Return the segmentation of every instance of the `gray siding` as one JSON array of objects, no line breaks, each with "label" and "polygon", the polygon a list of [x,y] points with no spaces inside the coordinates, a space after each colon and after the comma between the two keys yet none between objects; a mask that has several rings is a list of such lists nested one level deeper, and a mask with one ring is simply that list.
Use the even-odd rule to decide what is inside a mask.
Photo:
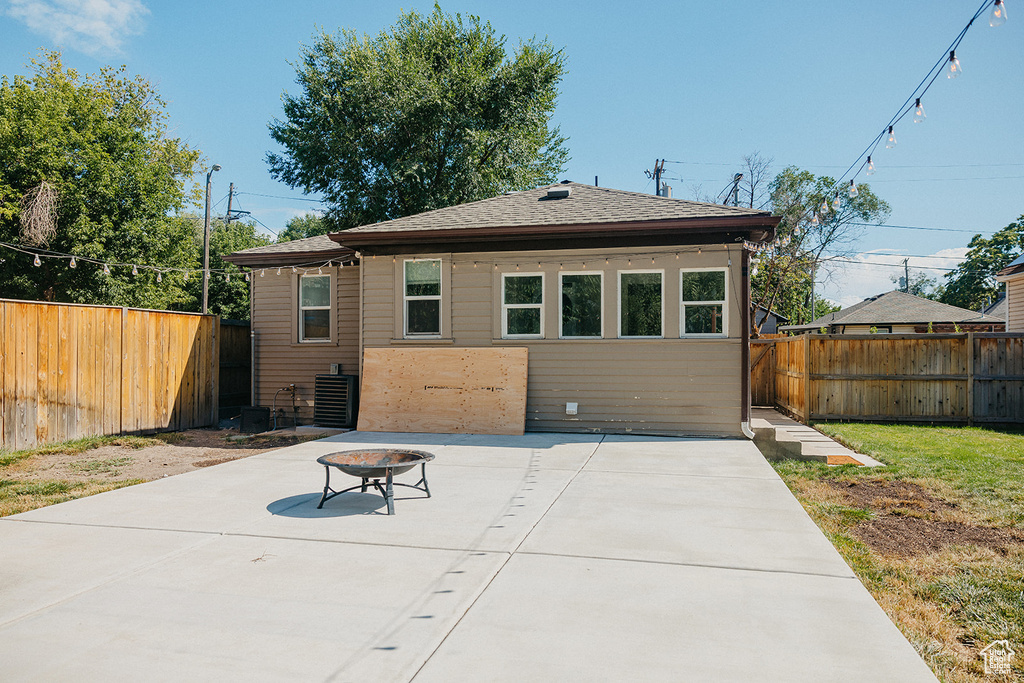
[{"label": "gray siding", "polygon": [[[386,347],[394,345],[524,346],[530,349],[526,428],[533,430],[682,433],[739,436],[741,396],[741,319],[739,305],[739,248],[710,247],[701,250],[650,248],[638,253],[627,249],[513,253],[423,254],[416,256],[443,258],[442,340],[402,340],[401,256],[363,259],[363,342],[366,347]],[[729,267],[731,258],[736,260],[729,269],[727,298],[728,338],[679,338],[679,269]],[[618,340],[618,270],[660,269],[664,271],[664,339]],[[603,338],[591,340],[559,339],[558,272],[604,272]],[[544,340],[501,339],[501,273],[544,273]],[[565,402],[579,403],[579,415],[565,415]]]},{"label": "gray siding", "polygon": [[1006,281],[1007,293],[1007,319],[1006,332],[1024,332],[1024,274],[1013,277],[1015,278]]},{"label": "gray siding", "polygon": [[[271,407],[277,390],[296,383],[300,423],[312,423],[315,375],[329,373],[331,363],[340,363],[344,374],[359,374],[359,267],[323,268],[323,274],[332,274],[335,309],[332,325],[334,337],[330,343],[298,343],[297,275],[292,273],[290,267],[284,267],[278,276],[276,268],[267,268],[261,278],[259,269],[254,271],[252,328],[256,334],[256,355],[254,365],[257,381],[257,405]],[[277,405],[284,403],[290,412],[291,402],[286,394],[279,394]]]}]

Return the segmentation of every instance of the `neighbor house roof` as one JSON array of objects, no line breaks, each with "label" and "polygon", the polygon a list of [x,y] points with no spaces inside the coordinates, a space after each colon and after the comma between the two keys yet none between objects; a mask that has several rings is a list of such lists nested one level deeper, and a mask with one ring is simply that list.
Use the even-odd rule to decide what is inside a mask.
[{"label": "neighbor house roof", "polygon": [[325,261],[333,259],[346,260],[354,257],[354,251],[331,240],[326,234],[312,237],[243,250],[224,257],[224,259],[237,265],[255,266],[284,265],[294,265]]},{"label": "neighbor house roof", "polygon": [[1007,314],[1007,300],[1004,292],[1000,292],[995,302],[989,306],[984,311],[985,314],[998,318],[1005,321]]},{"label": "neighbor house roof", "polygon": [[[467,243],[524,240],[572,240],[602,238],[657,238],[670,236],[675,243],[707,241],[707,235],[716,234],[716,241],[766,240],[772,237],[779,219],[768,212],[683,200],[567,182],[526,190],[333,233],[330,238],[338,243],[357,248],[369,245]],[[552,192],[567,195],[560,198],[549,196]]]},{"label": "neighbor house roof", "polygon": [[1000,279],[1013,275],[1024,273],[1024,254],[1021,255],[997,273],[997,278]]},{"label": "neighbor house roof", "polygon": [[781,327],[785,331],[811,330],[834,325],[876,325],[944,323],[1001,324],[1004,320],[969,310],[927,299],[899,291],[891,291],[870,298],[846,308],[823,316],[807,324]]}]

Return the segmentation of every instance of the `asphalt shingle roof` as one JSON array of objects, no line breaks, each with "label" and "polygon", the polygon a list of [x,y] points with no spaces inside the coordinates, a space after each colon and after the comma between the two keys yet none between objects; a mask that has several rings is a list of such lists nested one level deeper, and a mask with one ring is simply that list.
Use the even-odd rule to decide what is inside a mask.
[{"label": "asphalt shingle roof", "polygon": [[995,324],[1005,322],[1001,319],[973,311],[927,299],[899,291],[892,291],[870,298],[846,308],[821,317],[801,327],[814,328],[835,324],[844,325],[875,325],[937,323],[978,323]]},{"label": "asphalt shingle roof", "polygon": [[[344,235],[414,231],[495,228],[558,225],[579,225],[721,217],[768,216],[769,212],[684,200],[568,182],[508,194],[351,229],[336,234],[336,239],[344,244]],[[546,199],[549,189],[571,189],[570,197],[561,199]]]},{"label": "asphalt shingle roof", "polygon": [[345,251],[344,247],[333,241],[326,234],[312,237],[247,249],[236,252],[231,256],[256,256],[295,255],[314,254],[322,252],[334,252]]}]

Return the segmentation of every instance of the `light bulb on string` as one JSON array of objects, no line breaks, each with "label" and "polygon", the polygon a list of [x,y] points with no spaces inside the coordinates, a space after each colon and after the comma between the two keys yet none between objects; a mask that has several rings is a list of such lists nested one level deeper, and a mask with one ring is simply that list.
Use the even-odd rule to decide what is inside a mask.
[{"label": "light bulb on string", "polygon": [[131,273],[133,276],[137,276],[138,274],[138,270],[137,266],[133,264],[132,270]]},{"label": "light bulb on string", "polygon": [[915,111],[913,121],[915,123],[922,123],[926,119],[926,115],[923,109],[920,98],[916,98],[915,105]]},{"label": "light bulb on string", "polygon": [[33,263],[34,267],[40,267],[41,265],[41,260],[37,253],[34,258]]},{"label": "light bulb on string", "polygon": [[959,61],[956,57],[955,50],[951,50],[947,67],[947,78],[952,79],[957,78],[962,72],[962,68]]},{"label": "light bulb on string", "polygon": [[69,263],[69,268],[73,269],[77,268],[77,264],[76,257],[72,256]]},{"label": "light bulb on string", "polygon": [[246,272],[244,278],[246,282],[250,282],[251,281],[251,277],[249,272]]},{"label": "light bulb on string", "polygon": [[162,282],[162,273],[161,271],[157,271],[156,280],[158,283]]},{"label": "light bulb on string", "polygon": [[866,171],[866,175],[872,175],[875,173],[876,169],[871,156],[868,156],[867,161]]},{"label": "light bulb on string", "polygon": [[834,199],[832,203],[832,208],[838,211],[841,207],[841,200],[838,192],[835,193]]},{"label": "light bulb on string", "polygon": [[108,264],[104,264],[103,271],[104,274],[109,276],[111,273],[110,269]]},{"label": "light bulb on string", "polygon": [[225,282],[230,282],[230,274],[225,274]]},{"label": "light bulb on string", "polygon": [[888,137],[885,145],[887,149],[891,149],[895,147],[897,143],[894,133],[894,130],[891,124],[888,128]]},{"label": "light bulb on string", "polygon": [[817,213],[814,213],[810,221],[810,225],[813,226],[818,226],[820,223],[819,218]]},{"label": "light bulb on string", "polygon": [[795,225],[793,229],[793,235],[799,235],[800,233],[800,229],[799,225]]},{"label": "light bulb on string", "polygon": [[189,271],[184,271],[183,276],[183,281],[187,282],[188,281],[190,276]]},{"label": "light bulb on string", "polygon": [[260,278],[265,277],[265,269],[261,269],[260,274]]},{"label": "light bulb on string", "polygon": [[281,275],[282,270],[280,267],[277,269],[277,273],[276,273],[278,276]]},{"label": "light bulb on string", "polygon": [[992,10],[990,14],[989,25],[992,27],[997,27],[1003,25],[1006,21],[1007,17],[1005,3],[1001,0],[995,0]]},{"label": "light bulb on string", "polygon": [[822,205],[821,203],[820,210],[822,214],[827,214],[829,210],[829,205],[827,199],[823,198]]},{"label": "light bulb on string", "polygon": [[851,178],[848,194],[850,198],[855,198],[858,194],[858,190],[854,180]]},{"label": "light bulb on string", "polygon": [[322,267],[318,267],[318,274],[321,275],[323,274],[322,269]]},{"label": "light bulb on string", "polygon": [[297,274],[297,269],[294,265],[292,268],[292,272],[293,274]]}]

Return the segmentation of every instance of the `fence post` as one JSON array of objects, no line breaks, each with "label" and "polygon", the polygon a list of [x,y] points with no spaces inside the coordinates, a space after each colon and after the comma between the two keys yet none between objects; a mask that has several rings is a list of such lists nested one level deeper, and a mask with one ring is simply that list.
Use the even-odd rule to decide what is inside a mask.
[{"label": "fence post", "polygon": [[966,340],[967,347],[967,422],[968,426],[973,426],[974,420],[974,382],[976,358],[975,359],[974,332],[968,332]]},{"label": "fence post", "polygon": [[811,354],[810,349],[812,333],[808,332],[805,336],[805,346],[804,350],[805,354],[804,373],[804,412],[805,424],[810,424],[811,420],[811,366]]}]

